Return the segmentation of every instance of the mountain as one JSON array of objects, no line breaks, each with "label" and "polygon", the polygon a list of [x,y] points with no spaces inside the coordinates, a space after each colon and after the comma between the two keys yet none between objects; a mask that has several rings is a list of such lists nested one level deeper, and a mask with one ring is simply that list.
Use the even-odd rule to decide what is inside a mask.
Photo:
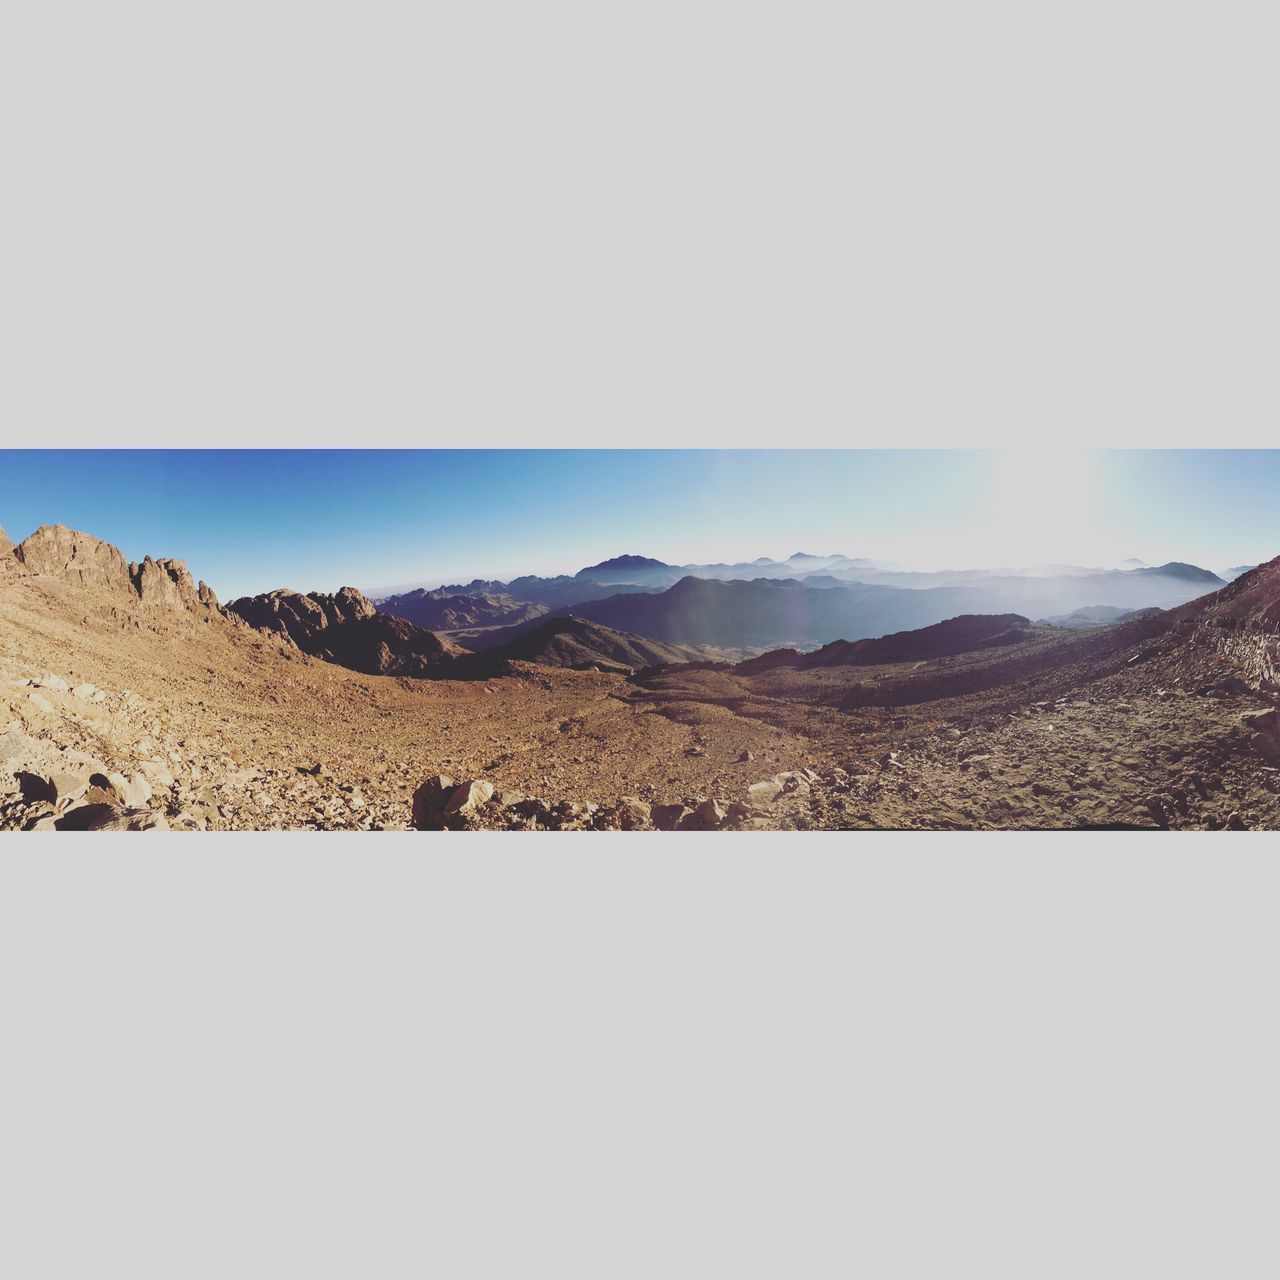
[{"label": "mountain", "polygon": [[123,599],[136,597],[140,602],[185,611],[218,611],[217,597],[202,580],[197,585],[183,561],[169,558],[154,560],[148,555],[141,563],[127,563],[119,549],[88,534],[57,524],[42,526],[15,548],[0,528],[0,544],[9,544],[9,557],[34,574],[60,578],[117,594]]},{"label": "mountain", "polygon": [[[920,588],[847,582],[823,574],[803,581],[792,578],[716,579],[687,576],[663,592],[621,594],[556,610],[553,616],[571,613],[628,632],[673,644],[739,648],[816,647],[837,640],[851,641],[920,628],[963,615],[1019,614],[1025,617],[1054,617],[1085,607],[1110,606],[1122,611],[1178,605],[1222,583],[1216,576],[1193,566],[1173,565],[1127,571],[1098,571],[1051,577],[989,577],[976,581]],[[467,640],[472,647],[489,647],[503,642],[515,632],[499,630]]]},{"label": "mountain", "polygon": [[624,633],[580,617],[560,617],[540,621],[530,629],[499,646],[476,656],[479,667],[491,672],[510,660],[574,669],[625,670],[700,660],[705,656],[696,650],[667,644]]},{"label": "mountain", "polygon": [[438,675],[462,651],[449,642],[405,620],[380,612],[357,590],[347,586],[334,595],[318,593],[303,594],[285,589],[234,600],[227,609],[257,630],[276,635],[308,655],[369,674],[420,676]]},{"label": "mountain", "polygon": [[516,601],[506,593],[453,594],[443,590],[418,590],[377,600],[377,606],[382,612],[401,618],[427,630],[448,631],[464,628],[514,624],[540,617],[549,611],[546,604]]},{"label": "mountain", "polygon": [[1073,630],[1085,629],[1133,619],[1139,617],[1161,612],[1157,607],[1135,610],[1109,605],[1097,605],[1078,609],[1069,614],[1055,616],[1037,620],[1035,626],[1049,626]]},{"label": "mountain", "polygon": [[486,679],[509,672],[509,663],[518,662],[581,670],[628,671],[658,664],[699,660],[706,656],[697,650],[660,643],[575,617],[532,618],[513,636],[481,653],[473,653],[428,630],[376,609],[360,592],[348,587],[333,595],[282,590],[232,602],[227,608],[250,625],[267,633],[280,635],[305,653],[368,674],[389,674],[441,679]]},{"label": "mountain", "polygon": [[574,576],[606,583],[642,581],[656,572],[660,574],[670,573],[675,567],[658,560],[642,556],[624,554],[582,569]]},{"label": "mountain", "polygon": [[1241,565],[1223,570],[1220,575],[1225,581],[1230,582],[1253,569],[1257,568],[1257,565]]},{"label": "mountain", "polygon": [[653,588],[623,583],[609,584],[568,575],[541,577],[537,575],[524,575],[508,581],[476,579],[466,584],[449,584],[434,588],[413,584],[394,590],[366,592],[379,608],[422,591],[439,598],[506,597],[518,604],[545,604],[551,606],[566,606],[587,600],[603,598],[620,592],[646,590]]},{"label": "mountain", "polygon": [[1161,566],[1139,568],[1128,571],[1136,576],[1158,577],[1176,579],[1202,586],[1208,591],[1224,584],[1223,579],[1211,571],[1184,562],[1170,562]]},{"label": "mountain", "polygon": [[[516,605],[539,604],[561,614],[584,611],[574,607],[624,594],[662,593],[686,578],[723,582],[800,582],[817,587],[876,587],[915,591],[943,588],[954,590],[943,612],[920,611],[913,605],[874,621],[890,630],[903,629],[963,613],[1019,612],[1031,617],[1065,615],[1079,608],[1106,604],[1123,612],[1146,607],[1169,607],[1222,585],[1225,580],[1204,569],[1180,562],[1110,571],[1067,565],[927,572],[903,571],[866,559],[796,552],[783,562],[760,557],[753,562],[673,565],[647,556],[626,554],[583,568],[574,575],[545,578],[530,574],[507,581],[476,579],[469,583],[371,593],[381,609],[438,630],[455,631],[527,622]],[[806,644],[856,636],[838,631],[834,634],[786,637]],[[438,609],[420,604],[422,594],[447,602]],[[509,600],[511,605],[497,606],[495,600]],[[858,636],[877,633],[863,629]]]},{"label": "mountain", "polygon": [[838,640],[806,655],[790,650],[779,650],[737,664],[735,671],[747,673],[783,666],[799,669],[924,661],[989,648],[1018,644],[1031,638],[1031,625],[1027,618],[1014,614],[1000,615],[964,615],[920,629],[852,642]]}]

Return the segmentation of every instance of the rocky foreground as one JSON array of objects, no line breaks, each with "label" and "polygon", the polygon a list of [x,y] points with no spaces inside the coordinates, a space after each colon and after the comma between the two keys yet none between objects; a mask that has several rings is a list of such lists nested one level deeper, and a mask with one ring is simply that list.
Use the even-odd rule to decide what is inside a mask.
[{"label": "rocky foreground", "polygon": [[414,789],[410,802],[387,803],[369,776],[365,788],[339,780],[323,761],[288,768],[244,768],[207,738],[176,734],[160,711],[129,689],[111,695],[87,681],[75,685],[51,672],[35,678],[7,678],[0,685],[0,719],[8,718],[0,737],[0,830],[49,831],[112,831],[252,829],[283,827],[360,830],[644,830],[685,831],[770,829],[783,824],[807,826],[807,805],[819,787],[848,785],[842,770],[825,777],[810,769],[785,771],[746,786],[740,799],[690,796],[655,803],[634,795],[607,802],[541,798],[479,778],[458,782],[444,774],[433,775]]}]

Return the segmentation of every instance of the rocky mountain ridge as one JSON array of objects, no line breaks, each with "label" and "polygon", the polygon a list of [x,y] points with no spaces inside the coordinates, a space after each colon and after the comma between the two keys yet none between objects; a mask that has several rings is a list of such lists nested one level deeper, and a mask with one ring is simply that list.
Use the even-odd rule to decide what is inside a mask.
[{"label": "rocky mountain ridge", "polygon": [[445,668],[464,651],[442,638],[407,621],[378,611],[370,600],[353,587],[345,587],[335,594],[304,593],[283,589],[234,600],[226,608],[255,629],[279,636],[305,654],[373,675],[430,676]]},{"label": "rocky mountain ridge", "polygon": [[16,547],[0,527],[0,559],[10,571],[25,572],[59,577],[82,584],[133,595],[144,604],[189,611],[221,612],[216,595],[203,581],[195,582],[185,563],[179,559],[145,557],[141,563],[127,562],[118,548],[91,535],[58,524],[42,526]]}]

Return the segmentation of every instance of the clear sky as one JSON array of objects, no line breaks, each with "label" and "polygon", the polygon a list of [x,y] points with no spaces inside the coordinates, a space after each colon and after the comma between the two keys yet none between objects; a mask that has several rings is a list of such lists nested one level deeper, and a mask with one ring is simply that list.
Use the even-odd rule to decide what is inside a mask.
[{"label": "clear sky", "polygon": [[1216,570],[1280,555],[1280,451],[1079,451],[1051,448],[1034,450],[522,451],[0,451],[0,522],[17,542],[43,523],[61,522],[117,544],[127,557],[177,555],[225,599],[282,586],[311,591],[573,571],[616,554],[642,554],[677,563],[783,558],[797,551],[865,556],[923,569],[1069,563],[1113,566],[1131,555],[1153,564],[1179,558]]}]

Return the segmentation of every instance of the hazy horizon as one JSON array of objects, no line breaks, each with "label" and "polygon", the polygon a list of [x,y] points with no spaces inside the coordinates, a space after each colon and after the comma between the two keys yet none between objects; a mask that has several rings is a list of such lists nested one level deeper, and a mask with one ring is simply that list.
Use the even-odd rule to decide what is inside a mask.
[{"label": "hazy horizon", "polygon": [[1152,566],[1178,559],[1216,572],[1280,555],[1273,494],[1280,490],[1280,450],[1054,450],[477,450],[0,451],[0,523],[17,542],[41,524],[60,522],[112,542],[130,559],[169,555],[181,558],[224,599],[285,587],[328,592],[349,584],[371,592],[415,585],[568,573],[620,554],[638,554],[673,564],[748,563],[762,556],[781,561],[796,552],[864,558],[910,570],[1025,568],[1055,564],[1117,569],[1132,557]]}]

